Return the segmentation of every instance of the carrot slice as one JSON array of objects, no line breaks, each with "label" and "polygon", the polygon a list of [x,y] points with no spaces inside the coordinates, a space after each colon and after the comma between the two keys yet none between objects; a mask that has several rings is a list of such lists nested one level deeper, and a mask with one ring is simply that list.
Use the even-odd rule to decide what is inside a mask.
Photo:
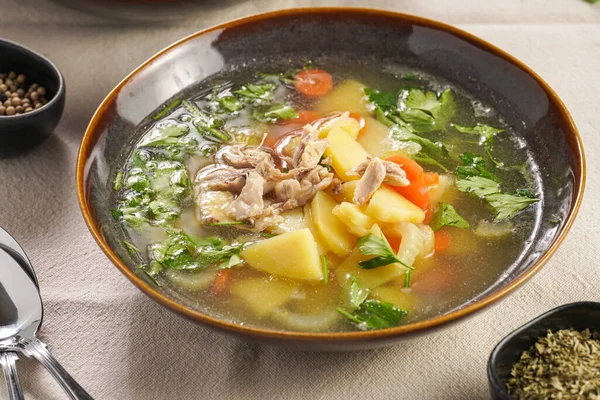
[{"label": "carrot slice", "polygon": [[414,277],[411,286],[412,290],[421,295],[427,295],[429,296],[446,292],[451,289],[456,278],[451,268],[446,265],[441,265],[425,272],[421,275]]},{"label": "carrot slice", "polygon": [[333,80],[331,75],[325,71],[320,69],[306,69],[297,73],[294,77],[294,84],[297,91],[309,97],[321,97],[328,93],[333,87]]},{"label": "carrot slice", "polygon": [[442,230],[439,230],[434,233],[435,240],[434,245],[435,251],[443,251],[449,248],[451,244],[451,237],[447,232]]},{"label": "carrot slice", "polygon": [[433,172],[424,172],[424,181],[425,185],[430,186],[437,185],[439,182],[439,176],[437,173]]},{"label": "carrot slice", "polygon": [[433,208],[429,207],[425,212],[425,217],[423,221],[423,224],[428,225],[431,221],[433,217],[434,213],[434,212]]},{"label": "carrot slice", "polygon": [[400,237],[390,236],[386,236],[386,238],[392,250],[396,253],[398,252],[401,243],[401,239]]},{"label": "carrot slice", "polygon": [[366,123],[365,119],[364,118],[361,114],[357,113],[349,113],[349,117],[358,121],[359,125],[359,134],[364,130]]},{"label": "carrot slice", "polygon": [[426,211],[430,208],[430,202],[425,183],[423,168],[413,160],[406,156],[396,155],[386,159],[386,160],[399,164],[405,172],[410,183],[408,186],[393,186],[391,187],[408,200],[422,209]]},{"label": "carrot slice", "polygon": [[297,110],[297,117],[283,120],[277,123],[281,125],[295,124],[299,124],[304,125],[312,122],[319,119],[320,115],[314,111],[304,110]]},{"label": "carrot slice", "polygon": [[234,272],[230,269],[223,269],[218,272],[212,287],[212,292],[216,295],[222,295],[226,293]]}]

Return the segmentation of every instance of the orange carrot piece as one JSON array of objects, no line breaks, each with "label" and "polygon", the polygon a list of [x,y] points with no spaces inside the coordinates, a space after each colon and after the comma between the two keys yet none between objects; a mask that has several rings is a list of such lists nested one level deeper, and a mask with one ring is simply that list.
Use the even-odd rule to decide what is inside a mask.
[{"label": "orange carrot piece", "polygon": [[434,245],[435,251],[443,251],[450,247],[451,243],[451,237],[446,231],[442,230],[439,230],[434,233],[435,240]]},{"label": "orange carrot piece", "polygon": [[218,272],[212,287],[212,292],[216,295],[222,295],[226,293],[228,289],[229,283],[231,282],[233,275],[233,271],[230,269],[223,269]]},{"label": "orange carrot piece", "polygon": [[424,172],[424,182],[426,186],[433,186],[438,184],[439,182],[439,176],[437,173],[433,172]]},{"label": "orange carrot piece", "polygon": [[410,183],[408,186],[392,186],[398,193],[417,206],[426,211],[430,208],[430,202],[425,183],[423,168],[413,160],[408,157],[397,155],[387,158],[386,160],[396,163],[401,166],[405,172]]},{"label": "orange carrot piece", "polygon": [[398,252],[401,243],[401,239],[400,237],[390,236],[386,236],[386,238],[392,250],[396,253]]},{"label": "orange carrot piece", "polygon": [[333,80],[331,75],[325,71],[320,69],[306,69],[297,73],[294,77],[294,84],[297,91],[308,97],[321,97],[328,93],[333,87]]}]

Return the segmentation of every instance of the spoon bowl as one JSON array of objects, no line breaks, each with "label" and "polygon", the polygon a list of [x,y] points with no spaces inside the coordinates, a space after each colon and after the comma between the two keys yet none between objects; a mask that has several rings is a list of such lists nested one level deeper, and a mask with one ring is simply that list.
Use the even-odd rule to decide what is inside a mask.
[{"label": "spoon bowl", "polygon": [[36,358],[55,378],[72,400],[78,400],[93,399],[66,371],[53,357],[47,349],[45,344],[36,338],[36,334],[42,322],[43,314],[42,301],[37,286],[19,262],[5,251],[0,251],[0,267],[2,271],[0,278],[0,351],[18,351],[29,357]]}]

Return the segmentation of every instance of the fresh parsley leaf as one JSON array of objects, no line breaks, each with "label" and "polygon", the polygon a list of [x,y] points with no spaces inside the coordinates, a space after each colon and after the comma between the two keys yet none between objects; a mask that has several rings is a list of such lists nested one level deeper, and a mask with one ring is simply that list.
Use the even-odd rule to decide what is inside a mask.
[{"label": "fresh parsley leaf", "polygon": [[324,284],[328,284],[329,278],[329,274],[328,261],[325,255],[322,255],[321,258],[322,267],[323,271],[323,282]]},{"label": "fresh parsley leaf", "polygon": [[459,179],[456,183],[457,188],[461,191],[475,194],[477,196],[482,198],[489,195],[499,193],[500,191],[499,184],[492,180],[483,177],[477,176],[470,176],[463,179]]},{"label": "fresh parsley leaf", "polygon": [[473,127],[466,127],[454,124],[454,128],[458,131],[463,133],[474,134],[478,135],[482,138],[482,142],[490,139],[494,137],[498,133],[504,132],[504,129],[496,128],[483,124],[478,124]]},{"label": "fresh parsley leaf", "polygon": [[364,88],[364,91],[367,96],[369,101],[373,103],[384,110],[395,109],[397,106],[397,102],[398,96],[394,93],[384,92],[374,89],[366,87],[368,88]]},{"label": "fresh parsley leaf", "polygon": [[214,99],[218,105],[218,110],[228,113],[234,113],[244,108],[244,104],[233,95],[225,95],[227,96],[217,97]]},{"label": "fresh parsley leaf", "polygon": [[189,132],[189,127],[184,124],[170,124],[160,128],[156,128],[139,143],[139,147],[157,147],[174,146],[180,144],[180,138]]},{"label": "fresh parsley leaf", "polygon": [[239,95],[241,100],[245,102],[253,103],[259,100],[268,100],[272,99],[276,85],[270,82],[264,83],[257,83],[249,84],[242,86],[238,89],[233,91],[233,93]]},{"label": "fresh parsley leaf", "polygon": [[517,213],[530,205],[539,201],[538,198],[528,196],[532,193],[528,191],[525,196],[520,194],[498,193],[492,194],[487,196],[486,199],[489,203],[496,213],[496,220],[500,220],[513,217]]},{"label": "fresh parsley leaf", "polygon": [[369,289],[365,288],[362,288],[360,284],[357,280],[354,275],[350,275],[349,279],[350,283],[348,290],[350,303],[353,308],[357,308],[366,300],[370,293]]},{"label": "fresh parsley leaf", "polygon": [[486,153],[490,159],[495,165],[500,167],[504,164],[493,157],[492,152],[494,136],[499,133],[503,132],[504,130],[499,128],[495,128],[487,125],[478,123],[475,127],[466,127],[458,125],[454,125],[455,129],[462,133],[475,134],[480,136],[480,143],[485,147]]},{"label": "fresh parsley leaf", "polygon": [[436,211],[431,220],[430,227],[435,231],[436,231],[445,226],[450,226],[460,228],[469,228],[470,224],[455,210],[453,206],[447,203],[440,203],[439,207]]},{"label": "fresh parsley leaf", "polygon": [[467,152],[460,155],[459,156],[464,165],[457,167],[456,173],[459,178],[463,179],[472,176],[477,176],[482,177],[498,182],[498,178],[492,173],[487,169],[486,164],[482,156],[472,153]]},{"label": "fresh parsley leaf", "polygon": [[396,307],[393,304],[376,300],[365,300],[357,309],[350,313],[340,308],[335,309],[341,314],[359,326],[359,328],[367,329],[371,330],[389,328],[397,326],[408,313],[407,311]]},{"label": "fresh parsley leaf", "polygon": [[405,125],[395,125],[390,128],[390,136],[393,140],[402,141],[410,141],[418,144],[422,147],[421,153],[428,156],[429,158],[440,161],[446,158],[448,152],[445,146],[441,143],[434,142],[431,140],[418,135],[412,132],[409,126]]},{"label": "fresh parsley leaf", "polygon": [[145,276],[149,279],[156,285],[161,288],[161,286],[157,279],[158,275],[165,269],[158,263],[154,261],[147,265],[142,265],[138,266],[137,271]]},{"label": "fresh parsley leaf", "polygon": [[371,259],[359,262],[359,267],[363,269],[372,269],[395,263],[399,263],[410,270],[414,269],[414,268],[406,264],[397,258],[385,240],[371,233],[370,233],[358,239],[357,246],[363,255],[373,255],[378,256]]},{"label": "fresh parsley leaf", "polygon": [[405,272],[404,285],[405,288],[410,288],[411,272],[412,271],[408,270]]},{"label": "fresh parsley leaf", "polygon": [[176,99],[160,111],[160,112],[153,116],[153,120],[157,121],[163,118],[182,103],[180,99]]},{"label": "fresh parsley leaf", "polygon": [[199,134],[208,140],[219,143],[228,142],[231,138],[223,129],[225,125],[225,121],[220,118],[206,114],[194,103],[184,100],[182,103],[187,110],[191,113],[194,118],[192,122]]},{"label": "fresh parsley leaf", "polygon": [[284,120],[298,117],[298,115],[293,107],[283,103],[277,103],[279,104],[274,104],[265,108],[256,108],[252,110],[252,117],[257,120],[261,122],[274,123],[280,120]]},{"label": "fresh parsley leaf", "polygon": [[133,256],[134,255],[141,252],[142,251],[133,244],[127,241],[124,240],[122,241],[129,253],[129,254]]},{"label": "fresh parsley leaf", "polygon": [[421,152],[411,156],[411,159],[422,165],[427,165],[431,166],[436,167],[445,172],[448,172],[448,169],[443,165],[428,155],[428,154],[421,151]]},{"label": "fresh parsley leaf", "polygon": [[380,329],[389,328],[397,326],[408,313],[407,311],[396,307],[393,304],[376,300],[366,300],[354,314],[357,318],[363,320],[369,329]]},{"label": "fresh parsley leaf", "polygon": [[242,225],[246,223],[243,221],[225,221],[223,222],[212,222],[207,224],[207,225],[212,227],[225,226],[229,226]]},{"label": "fresh parsley leaf", "polygon": [[165,241],[153,244],[149,246],[149,252],[153,261],[155,261],[166,268],[181,269],[193,269],[204,268],[218,264],[220,268],[229,268],[242,262],[240,255],[243,245],[235,246],[224,245],[222,241],[217,238],[201,238],[190,235],[171,227],[167,228],[165,227],[169,236]]},{"label": "fresh parsley leaf", "polygon": [[400,99],[404,99],[404,105],[409,109],[421,110],[430,116],[436,118],[439,112],[441,105],[441,103],[434,92],[428,91],[423,91],[419,89],[410,89],[400,91]]},{"label": "fresh parsley leaf", "polygon": [[398,107],[401,118],[419,132],[426,132],[444,129],[448,124],[456,111],[456,105],[453,98],[452,92],[448,89],[443,92],[438,100],[436,93],[429,91],[424,91],[420,89],[402,89],[399,94]]},{"label": "fresh parsley leaf", "polygon": [[122,171],[118,171],[115,177],[114,181],[114,185],[113,187],[114,191],[118,191],[122,188],[123,173]]}]

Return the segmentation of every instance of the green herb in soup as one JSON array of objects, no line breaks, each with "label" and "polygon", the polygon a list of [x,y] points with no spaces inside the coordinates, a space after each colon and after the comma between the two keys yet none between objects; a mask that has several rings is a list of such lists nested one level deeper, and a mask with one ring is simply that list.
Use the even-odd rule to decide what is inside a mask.
[{"label": "green herb in soup", "polygon": [[143,262],[139,269],[156,283],[195,301],[201,309],[239,323],[274,329],[302,331],[331,331],[383,329],[436,316],[460,305],[487,288],[505,267],[516,259],[533,228],[532,206],[539,201],[526,168],[528,155],[511,140],[512,130],[493,114],[477,117],[470,99],[459,89],[446,85],[441,87],[421,74],[405,74],[400,78],[363,76],[369,84],[321,69],[310,67],[217,84],[196,97],[175,99],[151,116],[151,125],[134,147],[125,165],[114,176],[112,183],[118,198],[113,214],[131,236],[123,244],[126,251]]}]

